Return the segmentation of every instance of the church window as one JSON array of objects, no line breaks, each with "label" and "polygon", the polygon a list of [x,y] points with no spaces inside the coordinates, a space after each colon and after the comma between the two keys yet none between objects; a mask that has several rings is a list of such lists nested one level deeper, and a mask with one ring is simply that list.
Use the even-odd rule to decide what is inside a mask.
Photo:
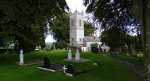
[{"label": "church window", "polygon": [[82,41],[81,37],[80,40],[81,41]]},{"label": "church window", "polygon": [[71,25],[74,26],[75,26],[75,20],[73,19],[71,19]]},{"label": "church window", "polygon": [[75,38],[70,39],[73,41],[74,39]]},{"label": "church window", "polygon": [[82,26],[82,21],[80,19],[80,26]]}]

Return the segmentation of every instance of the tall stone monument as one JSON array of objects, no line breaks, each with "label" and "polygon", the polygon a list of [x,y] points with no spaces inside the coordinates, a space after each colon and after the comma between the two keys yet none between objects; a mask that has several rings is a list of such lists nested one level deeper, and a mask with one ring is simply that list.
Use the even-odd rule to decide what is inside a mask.
[{"label": "tall stone monument", "polygon": [[24,64],[24,60],[23,49],[20,49],[20,60],[19,58],[20,62],[19,60],[19,65],[23,65]]},{"label": "tall stone monument", "polygon": [[75,61],[79,62],[80,60],[80,54],[78,48],[76,51],[75,57]]},{"label": "tall stone monument", "polygon": [[72,60],[72,54],[70,48],[68,52],[68,56],[67,60],[70,60],[68,61]]}]

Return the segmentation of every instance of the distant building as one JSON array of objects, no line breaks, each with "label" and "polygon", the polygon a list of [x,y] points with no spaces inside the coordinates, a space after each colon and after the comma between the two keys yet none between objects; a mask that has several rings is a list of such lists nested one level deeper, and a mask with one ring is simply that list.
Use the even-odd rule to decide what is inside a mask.
[{"label": "distant building", "polygon": [[84,45],[83,47],[86,47],[86,50],[83,51],[91,51],[91,44],[96,43],[100,46],[102,44],[99,37],[89,36],[85,36],[83,40],[85,41],[83,41]]},{"label": "distant building", "polygon": [[102,44],[99,37],[93,36],[84,36],[84,27],[83,14],[76,11],[72,14],[71,13],[70,20],[70,46],[77,47],[82,49],[82,51],[91,51],[91,44],[96,43],[100,45]]}]

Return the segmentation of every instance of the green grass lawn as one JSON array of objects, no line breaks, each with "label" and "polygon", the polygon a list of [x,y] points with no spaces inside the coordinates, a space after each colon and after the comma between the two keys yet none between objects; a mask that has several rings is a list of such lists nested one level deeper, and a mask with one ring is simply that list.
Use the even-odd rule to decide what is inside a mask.
[{"label": "green grass lawn", "polygon": [[[0,81],[139,81],[134,73],[125,65],[121,64],[115,59],[106,55],[89,53],[82,53],[81,56],[83,58],[90,59],[90,61],[82,63],[73,63],[75,67],[77,70],[84,71],[84,72],[80,74],[73,77],[71,77],[65,76],[63,72],[61,71],[51,72],[47,71],[43,71],[36,68],[37,65],[41,65],[39,64],[28,65],[20,66],[18,64],[19,57],[17,54],[1,55],[0,56]],[[42,58],[46,56],[50,58],[51,63],[55,63],[66,64],[71,63],[73,62],[67,62],[63,59],[67,57],[67,52],[64,50],[55,50],[53,51],[42,51],[25,54],[25,63],[28,64],[42,60]],[[96,63],[94,62],[99,62],[105,64],[101,66],[96,66],[92,63]]]}]

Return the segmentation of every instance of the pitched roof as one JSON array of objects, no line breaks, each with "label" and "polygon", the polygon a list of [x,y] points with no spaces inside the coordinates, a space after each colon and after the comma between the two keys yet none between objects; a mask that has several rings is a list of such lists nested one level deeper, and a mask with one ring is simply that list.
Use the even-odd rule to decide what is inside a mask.
[{"label": "pitched roof", "polygon": [[85,41],[83,42],[100,42],[100,38],[98,37],[89,36],[85,36],[83,40]]}]

